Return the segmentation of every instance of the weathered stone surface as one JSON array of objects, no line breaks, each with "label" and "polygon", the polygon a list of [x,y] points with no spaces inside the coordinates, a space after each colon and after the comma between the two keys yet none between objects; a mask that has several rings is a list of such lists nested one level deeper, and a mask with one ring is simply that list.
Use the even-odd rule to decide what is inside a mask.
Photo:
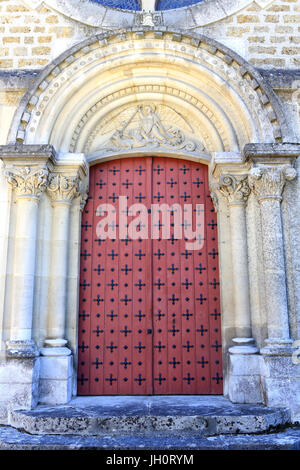
[{"label": "weathered stone surface", "polygon": [[261,379],[260,375],[231,375],[229,381],[229,396],[230,400],[234,403],[251,403],[255,404],[260,403],[264,403],[262,391]]},{"label": "weathered stone surface", "polygon": [[13,359],[11,358],[1,363],[0,368],[0,423],[7,423],[7,419],[9,411],[17,408],[30,409],[38,404],[38,392],[39,362],[39,358],[29,359]]},{"label": "weathered stone surface", "polygon": [[117,436],[107,435],[94,437],[90,436],[50,435],[37,436],[28,434],[7,426],[0,428],[0,450],[109,450],[113,449],[126,450],[152,450],[156,449],[205,450],[300,450],[300,428],[295,428],[287,429],[281,432],[269,434],[241,434],[235,435],[229,434],[209,437],[205,437],[198,434],[189,434],[186,436],[169,436],[158,434],[151,436],[125,436],[121,434]]},{"label": "weathered stone surface", "polygon": [[32,70],[30,71],[26,70],[8,71],[0,70],[0,88],[5,90],[10,89],[17,89],[15,88],[27,89],[32,86],[38,75],[41,72],[37,70]]},{"label": "weathered stone surface", "polygon": [[69,402],[72,396],[72,376],[61,379],[40,379],[39,384],[39,403],[45,404],[54,405],[64,404]]},{"label": "weathered stone surface", "polygon": [[243,152],[244,156],[247,158],[251,157],[255,158],[264,157],[276,157],[297,158],[300,154],[300,143],[250,143],[245,145]]},{"label": "weathered stone surface", "polygon": [[10,145],[0,145],[0,158],[4,158],[6,157],[8,161],[17,158],[15,157],[22,158],[45,157],[45,158],[54,157],[55,155],[55,151],[53,146],[48,144],[42,145],[37,144],[29,145],[15,144]]}]

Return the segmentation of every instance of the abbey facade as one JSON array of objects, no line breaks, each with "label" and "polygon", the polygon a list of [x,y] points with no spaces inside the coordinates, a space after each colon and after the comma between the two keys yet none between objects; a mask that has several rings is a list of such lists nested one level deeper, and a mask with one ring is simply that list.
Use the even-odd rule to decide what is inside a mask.
[{"label": "abbey facade", "polygon": [[[33,409],[37,404],[66,405],[75,395],[224,395],[235,403],[248,403],[289,408],[292,423],[300,420],[300,182],[299,175],[300,135],[299,121],[300,89],[300,0],[227,0],[179,1],[2,0],[0,4],[0,257],[0,420],[6,424],[12,409]],[[156,204],[166,204],[166,219],[154,215]],[[193,233],[199,241],[191,247]],[[163,232],[169,219],[170,231]]]}]

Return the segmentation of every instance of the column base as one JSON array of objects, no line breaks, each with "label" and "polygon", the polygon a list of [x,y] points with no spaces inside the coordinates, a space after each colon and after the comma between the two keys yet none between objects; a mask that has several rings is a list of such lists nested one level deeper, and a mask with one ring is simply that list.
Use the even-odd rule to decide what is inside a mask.
[{"label": "column base", "polygon": [[260,350],[255,346],[255,342],[254,338],[249,338],[239,337],[237,338],[233,338],[232,340],[235,344],[233,347],[229,348],[229,353],[232,354],[242,354],[240,355],[257,354]]},{"label": "column base", "polygon": [[[41,355],[40,360],[41,363],[40,378],[39,403],[53,405],[66,404],[71,400],[72,396],[73,359],[71,350],[65,346],[62,346],[62,340],[58,340],[55,344],[60,344],[60,346],[45,347],[40,350]],[[57,340],[47,340],[47,345],[51,341],[50,345]],[[67,343],[65,339],[63,344]]]},{"label": "column base", "polygon": [[261,356],[257,354],[260,350],[255,346],[253,338],[234,338],[233,341],[236,345],[235,345],[229,349],[229,372],[228,389],[229,399],[234,403],[243,403],[256,404],[263,403],[263,399],[260,375]]},{"label": "column base", "polygon": [[40,365],[38,357],[19,356],[5,357],[1,358],[0,365],[0,423],[5,424],[8,422],[9,416],[9,411],[19,409],[25,410],[34,408],[38,404],[39,381],[39,367]]}]

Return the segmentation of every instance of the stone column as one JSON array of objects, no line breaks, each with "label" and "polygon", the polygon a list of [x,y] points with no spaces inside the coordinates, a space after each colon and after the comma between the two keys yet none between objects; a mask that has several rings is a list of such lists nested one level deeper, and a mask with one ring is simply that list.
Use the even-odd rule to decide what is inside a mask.
[{"label": "stone column", "polygon": [[229,348],[229,396],[231,400],[236,403],[257,403],[262,401],[259,384],[259,358],[250,356],[258,353],[252,333],[248,265],[247,229],[246,222],[246,206],[250,190],[248,183],[248,174],[222,174],[219,179],[218,190],[226,199],[229,208],[231,239],[232,265],[232,275],[234,299],[235,329],[237,337],[233,338],[234,347]]},{"label": "stone column", "polygon": [[32,168],[27,166],[24,168],[13,168],[6,172],[8,180],[15,190],[16,194],[16,220],[15,237],[13,290],[12,297],[12,304],[11,327],[10,339],[7,343],[7,355],[17,357],[32,357],[36,355],[37,351],[32,340],[32,325],[33,303],[36,251],[36,241],[39,199],[42,192],[46,189],[48,170],[44,168]]},{"label": "stone column", "polygon": [[276,407],[288,407],[291,411],[293,421],[299,419],[300,413],[300,364],[293,363],[293,340],[290,336],[288,299],[287,290],[287,271],[285,263],[285,253],[281,206],[285,186],[290,181],[295,179],[297,174],[293,166],[296,159],[300,154],[300,144],[278,143],[280,144],[249,144],[245,146],[244,154],[253,165],[249,178],[249,183],[258,200],[260,206],[262,233],[263,254],[262,267],[265,279],[264,296],[267,315],[267,325],[268,337],[265,342],[265,346],[260,351],[262,356],[261,383],[266,405]]},{"label": "stone column", "polygon": [[[75,155],[70,154],[63,157],[57,163],[49,178],[49,183],[47,191],[52,203],[52,225],[51,248],[50,281],[48,296],[47,329],[47,336],[44,342],[44,346],[41,350],[40,395],[39,402],[47,404],[62,404],[70,401],[72,394],[73,360],[72,352],[68,345],[68,341],[66,337],[66,318],[68,299],[69,256],[70,218],[70,212],[74,198],[80,196],[84,199],[84,194],[82,180],[89,174],[83,154]],[[77,312],[74,313],[76,323]]]},{"label": "stone column", "polygon": [[60,174],[53,174],[50,178],[50,182],[48,188],[48,193],[52,201],[53,210],[52,219],[52,240],[51,263],[49,301],[48,328],[48,337],[45,341],[45,345],[58,348],[64,348],[67,343],[65,336],[65,314],[66,310],[68,262],[69,226],[70,211],[73,199],[79,195],[79,180],[78,176],[67,176]]},{"label": "stone column", "polygon": [[54,151],[51,146],[37,146],[1,146],[0,153],[5,166],[5,175],[14,192],[15,200],[15,222],[14,231],[11,235],[13,239],[13,250],[12,281],[11,290],[6,292],[6,296],[11,299],[10,320],[10,335],[6,343],[5,361],[0,364],[0,390],[1,402],[9,402],[9,407],[30,408],[36,405],[38,399],[39,353],[32,338],[33,312],[35,283],[37,230],[39,213],[39,205],[40,197],[47,187],[49,166],[53,163]]},{"label": "stone column", "polygon": [[259,201],[261,210],[263,241],[265,286],[266,292],[266,301],[268,324],[268,338],[266,341],[266,347],[261,351],[265,354],[284,354],[284,350],[290,355],[292,341],[290,337],[285,264],[282,221],[281,216],[281,207],[282,195],[285,184],[296,177],[296,170],[290,165],[269,166],[261,164],[251,169],[249,180],[251,186]]},{"label": "stone column", "polygon": [[[227,174],[221,176],[219,182],[219,191],[227,200],[229,208],[231,236],[233,277],[234,289],[235,317],[235,326],[237,335],[240,339],[245,338],[245,343],[251,338],[251,322],[250,305],[249,286],[248,263],[247,234],[245,209],[250,190],[247,179],[247,175],[231,175]],[[240,344],[244,344],[241,340]]]}]

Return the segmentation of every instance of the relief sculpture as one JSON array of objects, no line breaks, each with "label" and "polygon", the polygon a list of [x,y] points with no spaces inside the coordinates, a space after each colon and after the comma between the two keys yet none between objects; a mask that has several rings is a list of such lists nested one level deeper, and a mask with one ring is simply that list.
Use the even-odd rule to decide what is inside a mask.
[{"label": "relief sculpture", "polygon": [[103,125],[97,135],[92,135],[88,145],[91,151],[101,135],[109,137],[101,140],[100,148],[107,151],[132,149],[137,148],[153,148],[162,147],[169,149],[184,150],[188,152],[205,151],[205,148],[202,142],[195,138],[189,135],[195,133],[192,127],[182,115],[170,107],[162,105],[146,104],[141,104],[122,111],[119,115],[114,117]]}]

